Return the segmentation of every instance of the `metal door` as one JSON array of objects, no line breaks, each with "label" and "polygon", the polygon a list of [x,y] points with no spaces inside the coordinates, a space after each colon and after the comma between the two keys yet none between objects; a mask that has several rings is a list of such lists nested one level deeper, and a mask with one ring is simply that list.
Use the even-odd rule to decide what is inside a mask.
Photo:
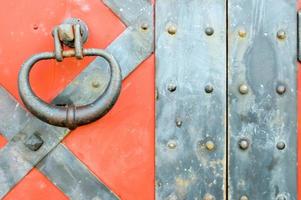
[{"label": "metal door", "polygon": [[[11,200],[59,199],[102,200],[120,199],[131,200],[220,200],[224,199],[243,200],[257,199],[296,200],[299,188],[297,184],[300,167],[296,167],[300,156],[297,144],[297,76],[300,77],[297,62],[297,43],[301,41],[298,37],[297,10],[301,2],[296,0],[135,0],[84,0],[22,1],[12,0],[3,3],[0,9],[0,19],[2,30],[0,34],[0,148],[0,199]],[[52,30],[55,26],[71,18],[80,19],[87,24],[89,36],[84,48],[97,48],[104,49],[115,57],[122,71],[122,88],[120,96],[112,110],[99,121],[71,130],[54,127],[39,120],[26,110],[18,93],[18,74],[24,61],[33,54],[53,50]],[[59,105],[71,104],[82,105],[90,102],[103,92],[106,86],[107,66],[100,58],[85,58],[79,61],[69,58],[60,63],[53,61],[43,61],[37,64],[31,73],[30,82],[37,95],[47,102]],[[27,148],[29,142],[34,148]]]}]

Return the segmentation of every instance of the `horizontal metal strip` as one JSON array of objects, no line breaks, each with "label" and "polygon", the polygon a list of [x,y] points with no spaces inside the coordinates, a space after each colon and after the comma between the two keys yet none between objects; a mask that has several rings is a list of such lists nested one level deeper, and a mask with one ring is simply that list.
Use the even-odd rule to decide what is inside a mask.
[{"label": "horizontal metal strip", "polygon": [[[63,138],[69,133],[69,130],[50,126],[34,118],[26,119],[26,122],[21,121],[20,125],[22,129],[20,132],[16,133],[15,123],[10,120],[8,115],[4,116],[0,112],[1,118],[5,120],[0,124],[4,126],[0,128],[3,134],[7,134],[11,140],[0,152],[0,163],[4,164],[0,166],[0,171],[3,175],[0,179],[0,199],[17,183],[42,159],[46,156],[48,152],[58,145]],[[148,20],[152,22],[147,30],[143,29],[137,24],[127,28],[107,49],[118,61],[122,69],[122,74],[124,78],[153,52],[153,44],[152,17]],[[108,66],[102,58],[97,58],[52,102],[55,104],[63,104],[72,102],[78,105],[89,103],[102,93],[107,83],[106,75],[108,72]],[[27,139],[36,134],[43,139],[44,143],[39,151],[30,151],[24,144]],[[7,166],[14,166],[14,170],[7,170]],[[12,113],[5,113],[12,115]]]}]

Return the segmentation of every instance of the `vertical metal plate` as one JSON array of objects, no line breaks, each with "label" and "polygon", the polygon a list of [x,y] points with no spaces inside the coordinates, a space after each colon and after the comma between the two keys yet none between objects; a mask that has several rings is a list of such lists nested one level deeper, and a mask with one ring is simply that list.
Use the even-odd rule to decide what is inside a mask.
[{"label": "vertical metal plate", "polygon": [[220,200],[225,199],[225,142],[226,102],[226,0],[156,0],[156,82],[157,92],[156,115],[156,200],[190,200],[213,199]]},{"label": "vertical metal plate", "polygon": [[296,0],[229,0],[229,18],[228,23],[229,31],[229,114],[229,199],[234,200],[242,199],[259,200],[296,200],[296,126],[296,37],[297,24],[296,7]]}]

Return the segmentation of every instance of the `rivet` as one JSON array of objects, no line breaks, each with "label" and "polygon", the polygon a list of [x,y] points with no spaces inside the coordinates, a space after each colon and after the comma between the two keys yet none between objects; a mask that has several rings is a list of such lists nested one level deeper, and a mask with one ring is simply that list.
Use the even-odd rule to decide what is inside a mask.
[{"label": "rivet", "polygon": [[208,93],[212,93],[213,91],[214,90],[212,85],[207,85],[205,88],[205,92]]},{"label": "rivet", "polygon": [[40,149],[44,142],[40,136],[36,133],[33,134],[26,140],[24,144],[25,144],[26,147],[33,151],[38,151]]},{"label": "rivet", "polygon": [[100,85],[101,84],[97,81],[94,81],[93,80],[92,85],[94,88],[98,88]]},{"label": "rivet", "polygon": [[238,31],[238,35],[242,38],[246,37],[247,33],[245,29],[241,29]]},{"label": "rivet", "polygon": [[205,30],[206,35],[210,36],[214,34],[214,29],[211,27],[207,27]]},{"label": "rivet", "polygon": [[205,195],[203,199],[204,200],[215,200],[215,197],[212,195],[208,193],[206,194]]},{"label": "rivet", "polygon": [[174,84],[170,84],[168,85],[168,89],[170,92],[174,92],[177,88],[178,87]]},{"label": "rivet", "polygon": [[249,90],[247,85],[243,84],[241,86],[240,84],[239,91],[241,94],[247,94]]},{"label": "rivet", "polygon": [[34,30],[38,30],[39,28],[40,27],[36,24],[34,24],[33,27]]},{"label": "rivet", "polygon": [[282,84],[280,84],[278,85],[276,90],[279,95],[283,95],[286,91],[286,86]]},{"label": "rivet", "polygon": [[176,34],[177,30],[176,26],[172,25],[170,25],[167,30],[170,35],[172,35]]},{"label": "rivet", "polygon": [[246,139],[242,139],[239,141],[239,145],[240,149],[244,150],[248,149],[249,145],[249,141]]},{"label": "rivet", "polygon": [[170,141],[171,142],[168,142],[167,146],[169,147],[167,148],[174,149],[175,149],[177,145],[174,141]]},{"label": "rivet", "polygon": [[286,146],[284,142],[282,141],[280,142],[278,142],[277,145],[276,145],[278,150],[282,150],[285,149]]},{"label": "rivet", "polygon": [[214,150],[215,146],[216,145],[212,142],[214,141],[210,141],[210,140],[206,142],[206,149],[210,151]]},{"label": "rivet", "polygon": [[277,196],[277,200],[287,200],[286,196],[285,196],[281,194]]},{"label": "rivet", "polygon": [[283,30],[279,30],[277,33],[277,38],[281,40],[284,40],[286,37],[286,32]]},{"label": "rivet", "polygon": [[176,125],[177,127],[181,127],[183,122],[179,119],[176,119]]},{"label": "rivet", "polygon": [[141,26],[141,29],[145,31],[148,30],[148,24],[147,23],[143,23]]},{"label": "rivet", "polygon": [[248,200],[248,197],[245,195],[244,195],[240,197],[240,200]]}]

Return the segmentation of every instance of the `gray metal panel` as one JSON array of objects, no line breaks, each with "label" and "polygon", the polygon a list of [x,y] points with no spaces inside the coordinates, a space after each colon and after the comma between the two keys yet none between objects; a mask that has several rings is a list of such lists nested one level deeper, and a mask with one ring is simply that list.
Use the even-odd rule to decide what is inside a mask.
[{"label": "gray metal panel", "polygon": [[[244,195],[251,200],[264,200],[277,199],[296,200],[296,177],[296,91],[296,54],[297,34],[296,0],[229,0],[229,116],[229,199],[234,200],[240,199]],[[242,139],[248,140],[249,144],[244,141],[239,148],[239,141]],[[246,84],[241,89],[241,94],[239,90],[240,84]]]},{"label": "gray metal panel", "polygon": [[[226,104],[226,1],[220,0],[203,1],[199,0],[156,0],[156,80],[157,94],[156,117],[156,196],[157,200],[185,200],[214,199],[219,200],[226,199],[225,194],[225,166]],[[211,26],[214,30],[207,28]]]}]

